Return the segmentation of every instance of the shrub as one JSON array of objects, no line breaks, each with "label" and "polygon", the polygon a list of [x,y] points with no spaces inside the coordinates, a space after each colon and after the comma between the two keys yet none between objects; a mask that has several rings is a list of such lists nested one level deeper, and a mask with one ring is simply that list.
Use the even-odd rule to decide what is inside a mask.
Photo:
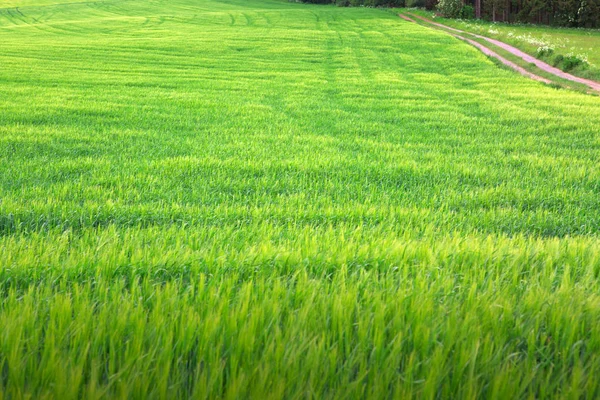
[{"label": "shrub", "polygon": [[562,63],[562,67],[563,71],[569,71],[577,67],[585,66],[588,64],[585,56],[570,54],[569,54],[563,58]]},{"label": "shrub", "polygon": [[556,67],[562,62],[564,58],[563,56],[559,54],[555,57],[553,65]]},{"label": "shrub", "polygon": [[556,67],[560,67],[564,72],[570,71],[578,67],[585,69],[589,64],[586,55],[579,55],[581,54],[576,55],[571,53],[565,56],[558,54],[554,59],[553,65]]},{"label": "shrub", "polygon": [[473,6],[469,5],[464,5],[462,8],[460,15],[460,18],[465,19],[471,19],[475,18],[475,10]]},{"label": "shrub", "polygon": [[536,55],[537,58],[542,58],[550,56],[554,53],[554,49],[552,47],[545,45],[537,48]]},{"label": "shrub", "polygon": [[460,17],[463,9],[463,4],[462,0],[439,0],[437,7],[438,11],[445,17],[450,18],[456,18]]}]

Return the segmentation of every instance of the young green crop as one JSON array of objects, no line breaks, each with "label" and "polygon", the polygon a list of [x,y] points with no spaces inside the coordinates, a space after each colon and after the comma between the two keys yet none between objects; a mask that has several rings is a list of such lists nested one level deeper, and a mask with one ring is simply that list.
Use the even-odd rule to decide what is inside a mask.
[{"label": "young green crop", "polygon": [[0,0],[0,197],[0,397],[64,398],[449,398],[600,397],[600,361],[600,97],[553,89],[499,68],[473,48],[445,34],[403,21],[385,11],[302,5],[283,1],[152,1],[129,0],[70,3]]}]

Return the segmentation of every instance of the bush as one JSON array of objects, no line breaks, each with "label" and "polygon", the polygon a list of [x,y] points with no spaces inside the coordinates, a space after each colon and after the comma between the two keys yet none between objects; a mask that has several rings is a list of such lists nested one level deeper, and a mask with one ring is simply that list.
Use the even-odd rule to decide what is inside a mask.
[{"label": "bush", "polygon": [[589,66],[586,55],[579,55],[569,54],[565,56],[558,54],[554,59],[553,65],[556,67],[560,67],[564,72],[570,71],[577,67],[581,67],[585,68],[585,67]]},{"label": "bush", "polygon": [[437,7],[437,9],[444,17],[451,18],[456,18],[460,17],[463,9],[463,4],[462,0],[439,0]]},{"label": "bush", "polygon": [[562,61],[562,70],[565,71],[569,71],[577,67],[583,66],[587,65],[587,60],[586,60],[582,57],[578,55],[568,54],[570,55],[565,56]]},{"label": "bush", "polygon": [[546,45],[544,46],[539,46],[536,52],[536,57],[541,59],[542,58],[550,56],[554,53],[554,49],[553,48]]},{"label": "bush", "polygon": [[475,17],[475,10],[473,6],[469,5],[464,5],[462,8],[460,15],[460,18],[465,19],[474,19]]},{"label": "bush", "polygon": [[553,65],[554,67],[558,67],[558,65],[562,62],[564,58],[563,56],[559,54],[555,57]]}]

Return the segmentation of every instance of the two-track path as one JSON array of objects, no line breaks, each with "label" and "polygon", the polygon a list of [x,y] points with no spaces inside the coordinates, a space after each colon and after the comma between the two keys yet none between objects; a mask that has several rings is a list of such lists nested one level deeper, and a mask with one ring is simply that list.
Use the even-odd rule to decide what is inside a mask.
[{"label": "two-track path", "polygon": [[523,75],[536,80],[547,83],[551,83],[551,81],[528,71],[503,57],[487,47],[473,40],[467,38],[461,35],[466,34],[488,42],[522,59],[527,62],[535,65],[540,69],[548,73],[560,78],[585,85],[594,90],[600,93],[600,83],[587,79],[574,76],[550,65],[540,60],[525,53],[517,48],[500,41],[476,34],[450,27],[436,22],[424,17],[412,14],[407,15],[399,14],[400,17],[411,22],[416,22],[413,18],[419,19],[429,24],[449,31],[456,32],[456,34],[448,32],[450,34],[473,45],[487,55],[493,57]]}]

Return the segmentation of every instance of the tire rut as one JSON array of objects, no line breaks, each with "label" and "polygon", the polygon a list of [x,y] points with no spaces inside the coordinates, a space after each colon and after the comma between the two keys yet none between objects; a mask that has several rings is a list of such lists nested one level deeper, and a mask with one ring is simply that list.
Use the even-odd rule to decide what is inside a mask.
[{"label": "tire rut", "polygon": [[530,72],[501,56],[487,47],[473,40],[460,36],[463,34],[467,34],[490,43],[522,59],[527,62],[535,65],[544,72],[551,74],[559,78],[585,85],[597,92],[600,92],[600,83],[588,79],[577,77],[550,65],[526,53],[515,47],[495,39],[468,32],[441,24],[424,17],[413,14],[409,14],[410,16],[399,14],[401,18],[411,22],[417,23],[413,18],[416,18],[434,26],[457,33],[447,33],[469,43],[477,48],[487,55],[496,58],[505,65],[530,78],[547,83],[551,83],[551,81]]}]

